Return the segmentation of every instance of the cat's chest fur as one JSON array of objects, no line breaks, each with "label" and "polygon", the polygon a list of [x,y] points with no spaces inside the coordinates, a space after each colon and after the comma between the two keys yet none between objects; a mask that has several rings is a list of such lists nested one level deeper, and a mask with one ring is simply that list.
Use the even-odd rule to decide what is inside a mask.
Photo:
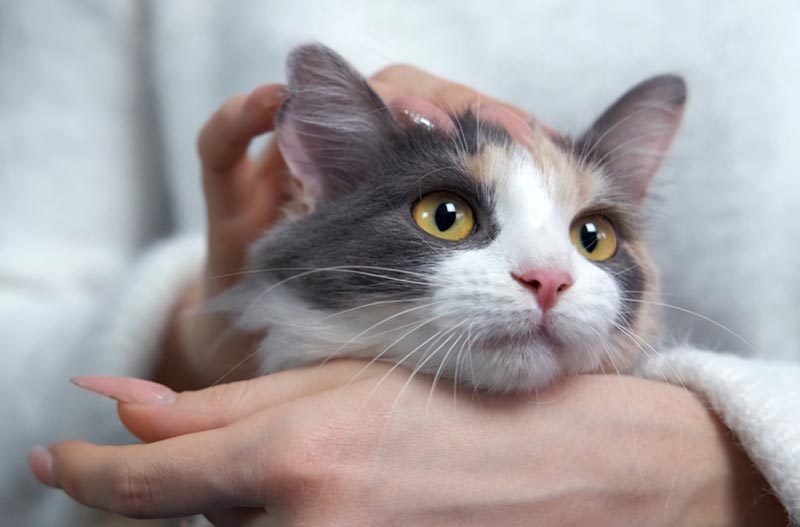
[{"label": "cat's chest fur", "polygon": [[604,369],[627,369],[654,334],[656,275],[644,243],[640,202],[679,121],[685,98],[683,81],[673,76],[657,77],[634,88],[601,116],[585,136],[572,141],[537,126],[528,144],[517,144],[502,126],[470,112],[451,117],[456,131],[401,125],[361,77],[337,56],[322,46],[299,47],[288,62],[291,98],[279,117],[278,136],[282,150],[311,207],[309,214],[281,223],[253,246],[247,276],[224,299],[243,328],[267,331],[259,352],[265,373],[343,356],[390,361],[418,371],[443,376],[480,389],[499,392],[532,390],[566,374]]}]

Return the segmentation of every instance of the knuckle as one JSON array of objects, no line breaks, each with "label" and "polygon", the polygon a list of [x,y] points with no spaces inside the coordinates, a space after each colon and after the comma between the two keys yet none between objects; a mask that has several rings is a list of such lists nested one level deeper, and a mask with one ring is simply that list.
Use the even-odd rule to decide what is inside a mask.
[{"label": "knuckle", "polygon": [[156,495],[150,478],[146,470],[141,467],[126,463],[114,468],[110,486],[111,500],[112,509],[123,515],[134,518],[153,518],[157,512]]},{"label": "knuckle", "polygon": [[265,461],[273,466],[279,487],[288,503],[306,500],[317,495],[324,489],[329,492],[338,488],[343,484],[344,474],[348,472],[349,463],[342,447],[344,433],[341,426],[325,421],[305,430],[288,431],[285,435],[285,440],[277,452],[273,451]]},{"label": "knuckle", "polygon": [[225,383],[216,385],[209,389],[208,400],[209,410],[214,413],[220,413],[220,411],[229,412],[233,412],[242,407],[247,396],[248,384],[246,383],[234,382],[236,383]]}]

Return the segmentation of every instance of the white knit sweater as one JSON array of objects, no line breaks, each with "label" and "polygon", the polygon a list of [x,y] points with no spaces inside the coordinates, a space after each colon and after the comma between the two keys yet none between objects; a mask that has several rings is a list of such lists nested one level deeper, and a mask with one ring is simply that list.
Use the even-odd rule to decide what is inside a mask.
[{"label": "white knit sweater", "polygon": [[479,0],[407,1],[390,8],[385,2],[132,1],[87,0],[61,1],[7,0],[0,4],[0,402],[0,513],[3,525],[50,526],[96,525],[99,517],[35,483],[24,462],[29,446],[74,437],[117,443],[128,439],[115,420],[109,403],[70,387],[70,375],[96,373],[147,376],[152,370],[165,320],[180,289],[201,270],[203,216],[194,138],[205,117],[226,97],[283,78],[282,62],[290,46],[316,39],[333,46],[366,72],[392,62],[410,62],[526,107],[557,128],[575,132],[632,83],[657,72],[676,71],[687,77],[691,94],[686,124],[659,178],[651,241],[663,271],[665,302],[701,313],[734,330],[756,350],[739,357],[746,346],[710,321],[670,309],[666,314],[676,340],[719,351],[706,353],[687,345],[664,348],[641,369],[646,376],[685,384],[704,395],[741,442],[795,518],[800,518],[800,272],[800,214],[800,158],[795,154],[800,125],[797,21],[800,5],[791,0],[719,6],[694,1],[550,0],[498,4]]}]

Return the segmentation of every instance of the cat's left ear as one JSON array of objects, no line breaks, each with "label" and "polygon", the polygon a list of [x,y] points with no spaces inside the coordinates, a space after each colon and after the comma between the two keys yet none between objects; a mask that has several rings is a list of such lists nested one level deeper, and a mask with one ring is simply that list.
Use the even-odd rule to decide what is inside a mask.
[{"label": "cat's left ear", "polygon": [[319,203],[329,201],[368,182],[388,137],[397,130],[397,124],[389,110],[363,77],[340,56],[322,44],[308,44],[292,50],[287,63],[288,85],[290,96],[278,115],[277,124],[278,144],[292,174],[302,185],[303,201],[312,208]]},{"label": "cat's left ear", "polygon": [[647,80],[633,87],[604,112],[578,142],[578,151],[599,165],[635,199],[640,201],[645,197],[648,187],[671,143],[680,124],[684,111],[687,96],[686,85],[682,78],[674,75],[661,75]]}]

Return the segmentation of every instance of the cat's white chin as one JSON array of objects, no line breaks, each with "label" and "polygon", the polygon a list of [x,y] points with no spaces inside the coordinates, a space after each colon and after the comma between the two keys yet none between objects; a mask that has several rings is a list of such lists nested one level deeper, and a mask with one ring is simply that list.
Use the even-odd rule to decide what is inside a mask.
[{"label": "cat's white chin", "polygon": [[513,335],[490,335],[470,350],[470,355],[461,365],[457,365],[452,375],[458,382],[469,385],[479,390],[495,393],[531,392],[544,387],[568,375],[597,371],[602,368],[603,358],[597,349],[562,342],[547,329],[527,336]]}]

